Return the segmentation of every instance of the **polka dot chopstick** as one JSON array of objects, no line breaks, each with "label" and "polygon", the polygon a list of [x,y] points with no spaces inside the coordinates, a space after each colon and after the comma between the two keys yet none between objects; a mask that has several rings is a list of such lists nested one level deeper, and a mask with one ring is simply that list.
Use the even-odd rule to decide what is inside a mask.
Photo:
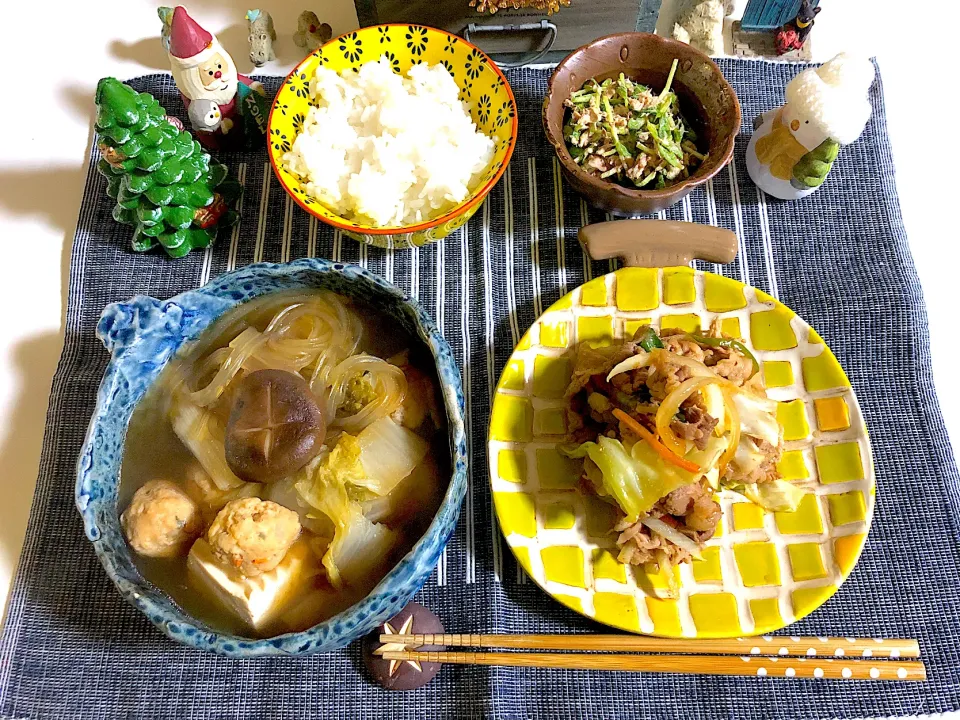
[{"label": "polka dot chopstick", "polygon": [[[696,639],[686,640],[620,635],[594,635],[415,634],[402,636],[390,635],[390,642],[405,646],[405,650],[383,654],[385,659],[476,665],[490,665],[745,676],[870,680],[926,680],[926,670],[922,662],[908,659],[919,657],[919,645],[915,640],[772,636],[726,639]],[[415,648],[423,646],[491,647],[533,650],[537,652],[444,651],[440,652],[416,652]],[[581,651],[626,651],[665,654],[585,654]],[[580,653],[549,653],[542,650],[572,650]]]}]

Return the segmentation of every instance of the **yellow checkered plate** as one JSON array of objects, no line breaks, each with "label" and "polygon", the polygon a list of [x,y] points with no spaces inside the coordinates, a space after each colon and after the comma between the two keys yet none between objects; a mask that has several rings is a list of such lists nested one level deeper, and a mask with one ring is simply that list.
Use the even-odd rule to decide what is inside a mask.
[{"label": "yellow checkered plate", "polygon": [[[586,616],[619,629],[668,637],[730,637],[771,632],[806,616],[830,598],[855,566],[871,523],[875,501],[875,478],[870,443],[855,394],[836,358],[817,333],[794,312],[765,293],[726,277],[680,268],[625,268],[588,282],[559,300],[532,325],[513,353],[497,385],[489,429],[488,450],[493,498],[500,526],[521,567],[552,597]],[[579,342],[608,343],[631,337],[642,324],[697,330],[719,317],[727,334],[743,337],[762,365],[769,396],[780,402],[778,418],[784,429],[786,449],[779,467],[784,478],[811,489],[795,512],[768,512],[728,490],[717,495],[723,512],[717,535],[707,543],[702,559],[675,568],[680,597],[665,599],[666,577],[617,562],[610,505],[577,489],[581,461],[564,458],[557,449],[566,431],[563,395],[571,373],[570,350]]]}]

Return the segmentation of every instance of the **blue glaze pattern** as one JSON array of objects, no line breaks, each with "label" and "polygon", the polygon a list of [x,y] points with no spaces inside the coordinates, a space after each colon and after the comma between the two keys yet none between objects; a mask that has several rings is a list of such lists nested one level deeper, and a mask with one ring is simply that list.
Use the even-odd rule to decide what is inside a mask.
[{"label": "blue glaze pattern", "polygon": [[[112,355],[98,393],[97,403],[78,462],[76,500],[85,531],[105,569],[123,596],[170,638],[197,648],[236,658],[307,655],[338,649],[365,635],[404,607],[429,577],[454,530],[466,490],[467,468],[463,394],[460,373],[448,344],[424,309],[392,284],[358,266],[319,259],[306,259],[284,264],[259,263],[220,276],[203,287],[164,301],[142,296],[106,307],[97,326],[97,335]],[[186,615],[169,597],[143,578],[136,568],[120,528],[116,503],[125,432],[135,405],[157,377],[166,363],[184,344],[196,340],[209,325],[231,308],[274,291],[323,288],[372,304],[396,319],[404,330],[425,342],[435,359],[447,415],[453,473],[439,511],[423,537],[361,602],[306,631],[257,640],[219,633]]]}]

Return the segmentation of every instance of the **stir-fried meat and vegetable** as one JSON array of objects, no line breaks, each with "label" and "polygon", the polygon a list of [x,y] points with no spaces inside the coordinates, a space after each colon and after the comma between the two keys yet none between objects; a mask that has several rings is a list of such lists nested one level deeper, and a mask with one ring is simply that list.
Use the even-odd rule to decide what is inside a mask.
[{"label": "stir-fried meat and vegetable", "polygon": [[654,94],[649,87],[632,81],[622,74],[616,79],[606,79],[600,84],[593,78],[563,102],[571,111],[562,131],[572,158],[591,175],[620,182],[628,187],[645,188],[662,188],[680,178],[684,178],[707,157],[696,148],[697,136],[680,113],[678,96],[670,89],[677,64],[675,59],[666,84],[660,94]]},{"label": "stir-fried meat and vegetable", "polygon": [[699,556],[701,545],[714,535],[722,511],[713,494],[722,488],[732,489],[769,510],[795,509],[804,491],[781,478],[776,466],[783,449],[782,432],[776,418],[777,403],[767,398],[756,359],[741,341],[721,335],[717,325],[704,335],[668,329],[659,334],[647,325],[627,344],[598,348],[585,344],[578,346],[571,383],[567,390],[569,425],[575,444],[566,449],[571,456],[584,459],[582,487],[615,505],[622,515],[614,528],[621,562],[637,565],[671,566]]}]

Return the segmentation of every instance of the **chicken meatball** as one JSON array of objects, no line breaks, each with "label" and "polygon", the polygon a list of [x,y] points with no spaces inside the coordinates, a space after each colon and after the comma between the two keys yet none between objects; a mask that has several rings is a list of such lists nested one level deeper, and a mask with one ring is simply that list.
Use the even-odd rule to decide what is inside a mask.
[{"label": "chicken meatball", "polygon": [[247,577],[253,577],[272,570],[279,564],[300,533],[301,527],[297,513],[274,502],[253,498],[241,498],[229,502],[219,512],[207,532],[206,536],[214,554],[223,563],[238,570]]},{"label": "chicken meatball", "polygon": [[149,557],[172,557],[184,553],[190,544],[202,531],[201,514],[197,505],[182,489],[169,480],[159,479],[147,482],[136,491],[130,504],[121,516],[121,525],[128,542],[136,553]]}]

